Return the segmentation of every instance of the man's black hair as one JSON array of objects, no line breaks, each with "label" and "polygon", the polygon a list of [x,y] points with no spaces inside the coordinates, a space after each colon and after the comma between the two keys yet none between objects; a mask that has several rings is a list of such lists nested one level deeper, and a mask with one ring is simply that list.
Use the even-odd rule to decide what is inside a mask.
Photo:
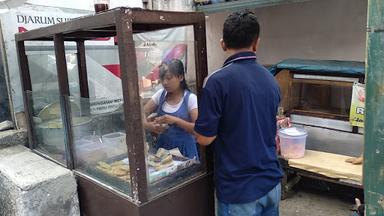
[{"label": "man's black hair", "polygon": [[232,48],[237,49],[250,47],[254,41],[258,39],[260,31],[260,26],[256,16],[252,11],[246,10],[242,10],[244,11],[235,12],[229,15],[226,19],[224,23],[223,30],[223,39],[227,48]]}]

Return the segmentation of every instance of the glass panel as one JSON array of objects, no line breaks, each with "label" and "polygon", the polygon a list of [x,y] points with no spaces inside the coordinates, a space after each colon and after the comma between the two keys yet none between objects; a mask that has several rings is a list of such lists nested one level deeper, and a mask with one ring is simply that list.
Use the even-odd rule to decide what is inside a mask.
[{"label": "glass panel", "polygon": [[115,100],[122,102],[122,88],[120,76],[119,58],[117,46],[96,46],[86,45],[86,61],[88,81],[90,101],[92,105],[93,104],[91,112],[94,114],[99,113],[109,112],[109,110],[103,110],[99,107],[106,107],[97,105],[101,105],[107,101]]},{"label": "glass panel", "polygon": [[[31,111],[33,118],[33,129],[35,133],[35,138],[36,148],[61,163],[66,164],[65,145],[65,137],[61,114],[62,107],[61,106],[56,64],[56,59],[52,47],[48,46],[31,48],[30,47],[27,53],[29,68],[31,76],[32,88],[33,92],[26,92],[31,105]],[[79,95],[77,60],[76,54],[68,52],[71,54],[66,54],[69,84],[71,93],[75,95]]]},{"label": "glass panel", "polygon": [[[73,136],[74,144],[74,156],[77,170],[110,186],[126,194],[131,195],[129,162],[127,155],[126,136],[124,128],[124,116],[122,108],[122,101],[113,105],[118,107],[116,110],[99,114],[92,114],[90,111],[93,105],[88,98],[75,98],[71,104]],[[107,110],[111,103],[105,103],[97,106],[105,106],[103,110]]]},{"label": "glass panel", "polygon": [[293,81],[291,93],[291,102],[294,112],[304,113],[316,115],[328,115],[333,116],[336,118],[348,118],[350,109],[351,98],[352,90],[352,83],[345,82],[329,81],[314,80],[298,79],[294,79]]},{"label": "glass panel", "polygon": [[[123,102],[121,81],[120,77],[118,52],[116,46],[98,46],[86,45],[86,59],[89,93],[89,98],[82,98],[76,97],[72,99],[76,102],[72,104],[72,124],[74,136],[74,154],[76,169],[80,172],[130,196],[132,196],[129,165],[124,124]],[[76,111],[79,106],[79,112]]]},{"label": "glass panel", "polygon": [[33,139],[36,145],[36,149],[51,157],[55,160],[63,164],[66,164],[65,143],[64,144],[65,137],[64,130],[61,119],[61,108],[58,93],[36,92],[38,93],[28,91],[26,95],[30,105],[30,112],[32,116],[32,128],[34,135]]},{"label": "glass panel", "polygon": [[[47,42],[46,46],[28,47],[27,55],[28,57],[28,65],[29,67],[32,85],[32,89],[35,93],[48,94],[55,94],[59,95],[58,78],[57,79],[56,59],[55,54],[53,49],[53,43]],[[72,45],[70,47],[71,42],[70,44],[66,45],[66,56],[69,86],[71,95],[79,97],[80,95],[78,75],[78,67],[77,62],[76,47]],[[52,46],[47,46],[51,44]]]},{"label": "glass panel", "polygon": [[[145,114],[145,123],[144,123],[146,143],[148,151],[146,156],[147,166],[147,172],[149,187],[149,196],[152,197],[170,188],[180,184],[193,177],[201,173],[202,169],[199,159],[199,147],[191,133],[193,129],[192,113],[197,113],[196,85],[195,58],[194,59],[195,42],[193,38],[193,28],[189,27],[182,27],[135,35],[136,53],[138,66],[140,93],[142,99],[143,111]],[[174,118],[179,122],[183,123],[175,123]],[[167,118],[166,115],[171,117]]]}]

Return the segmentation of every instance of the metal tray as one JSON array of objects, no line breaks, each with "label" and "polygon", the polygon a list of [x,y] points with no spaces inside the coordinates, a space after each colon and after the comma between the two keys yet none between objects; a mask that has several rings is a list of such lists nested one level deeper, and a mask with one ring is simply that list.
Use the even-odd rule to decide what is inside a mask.
[{"label": "metal tray", "polygon": [[[150,194],[155,195],[167,189],[176,185],[179,180],[185,179],[197,173],[202,169],[200,163],[193,162],[192,160],[172,155],[173,160],[187,162],[180,166],[179,166],[175,172],[151,182],[150,183],[149,188]],[[127,194],[131,194],[131,186],[129,181],[125,181],[115,176],[110,175],[96,168],[96,164],[90,164],[85,167],[85,172],[89,175],[105,183],[115,189]],[[107,163],[111,163],[126,158],[125,154],[103,161]]]}]

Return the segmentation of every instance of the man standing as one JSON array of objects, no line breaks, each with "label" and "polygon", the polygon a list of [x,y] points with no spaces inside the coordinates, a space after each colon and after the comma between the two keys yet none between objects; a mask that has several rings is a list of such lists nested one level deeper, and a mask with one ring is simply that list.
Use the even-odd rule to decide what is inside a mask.
[{"label": "man standing", "polygon": [[249,11],[234,12],[226,18],[223,28],[223,37],[220,42],[222,47],[230,56],[225,62],[222,68],[212,73],[205,82],[202,97],[199,103],[199,111],[198,118],[195,124],[195,130],[198,143],[205,145],[213,144],[215,164],[214,169],[216,193],[219,202],[218,211],[220,216],[232,215],[237,216],[274,216],[279,215],[279,205],[281,189],[280,181],[282,173],[276,153],[275,139],[276,131],[276,116],[280,99],[279,86],[267,69],[257,63],[255,54],[259,41],[259,34],[260,28],[255,14]]}]

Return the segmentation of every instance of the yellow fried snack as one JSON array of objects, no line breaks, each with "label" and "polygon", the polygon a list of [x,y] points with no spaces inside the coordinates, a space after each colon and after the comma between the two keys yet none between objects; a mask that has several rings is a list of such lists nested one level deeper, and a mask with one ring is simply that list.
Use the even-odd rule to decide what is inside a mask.
[{"label": "yellow fried snack", "polygon": [[119,178],[125,181],[130,182],[130,176],[128,175],[123,175],[125,176],[120,176]]},{"label": "yellow fried snack", "polygon": [[150,160],[148,160],[148,165],[149,165],[155,168],[161,165],[161,162],[157,162]]},{"label": "yellow fried snack", "polygon": [[172,157],[173,156],[169,155],[165,157],[161,160],[161,163],[162,165],[170,163],[174,162],[173,161]]},{"label": "yellow fried snack", "polygon": [[111,166],[124,165],[124,162],[121,160],[117,161],[116,161],[110,164]]},{"label": "yellow fried snack", "polygon": [[128,165],[118,165],[113,168],[126,172],[130,172]]},{"label": "yellow fried snack", "polygon": [[98,161],[96,168],[108,174],[109,175],[115,176],[126,181],[128,181],[130,173],[129,166],[122,161],[116,161],[112,163],[109,164],[105,162],[101,161],[99,163]]},{"label": "yellow fried snack", "polygon": [[159,170],[167,168],[172,166],[173,165],[173,161],[171,161],[171,162],[166,164],[162,164],[158,167],[154,168],[157,170]]},{"label": "yellow fried snack", "polygon": [[111,173],[115,176],[122,176],[127,175],[127,172],[117,169],[113,169]]},{"label": "yellow fried snack", "polygon": [[111,170],[107,170],[106,172],[108,175],[115,176],[114,172]]},{"label": "yellow fried snack", "polygon": [[111,169],[111,166],[108,164],[102,161],[98,162],[98,164],[99,166],[104,168],[107,169]]},{"label": "yellow fried snack", "polygon": [[151,161],[156,163],[161,162],[161,159],[158,157],[154,155],[148,155],[148,159],[147,157],[148,161]]},{"label": "yellow fried snack", "polygon": [[108,169],[107,169],[98,165],[97,167],[96,165],[96,168],[104,172],[108,172],[110,170]]},{"label": "yellow fried snack", "polygon": [[168,150],[161,148],[160,147],[156,153],[156,156],[160,158],[162,158],[170,154]]},{"label": "yellow fried snack", "polygon": [[183,156],[180,151],[179,148],[176,148],[169,150],[170,154],[176,156],[183,157]]}]

